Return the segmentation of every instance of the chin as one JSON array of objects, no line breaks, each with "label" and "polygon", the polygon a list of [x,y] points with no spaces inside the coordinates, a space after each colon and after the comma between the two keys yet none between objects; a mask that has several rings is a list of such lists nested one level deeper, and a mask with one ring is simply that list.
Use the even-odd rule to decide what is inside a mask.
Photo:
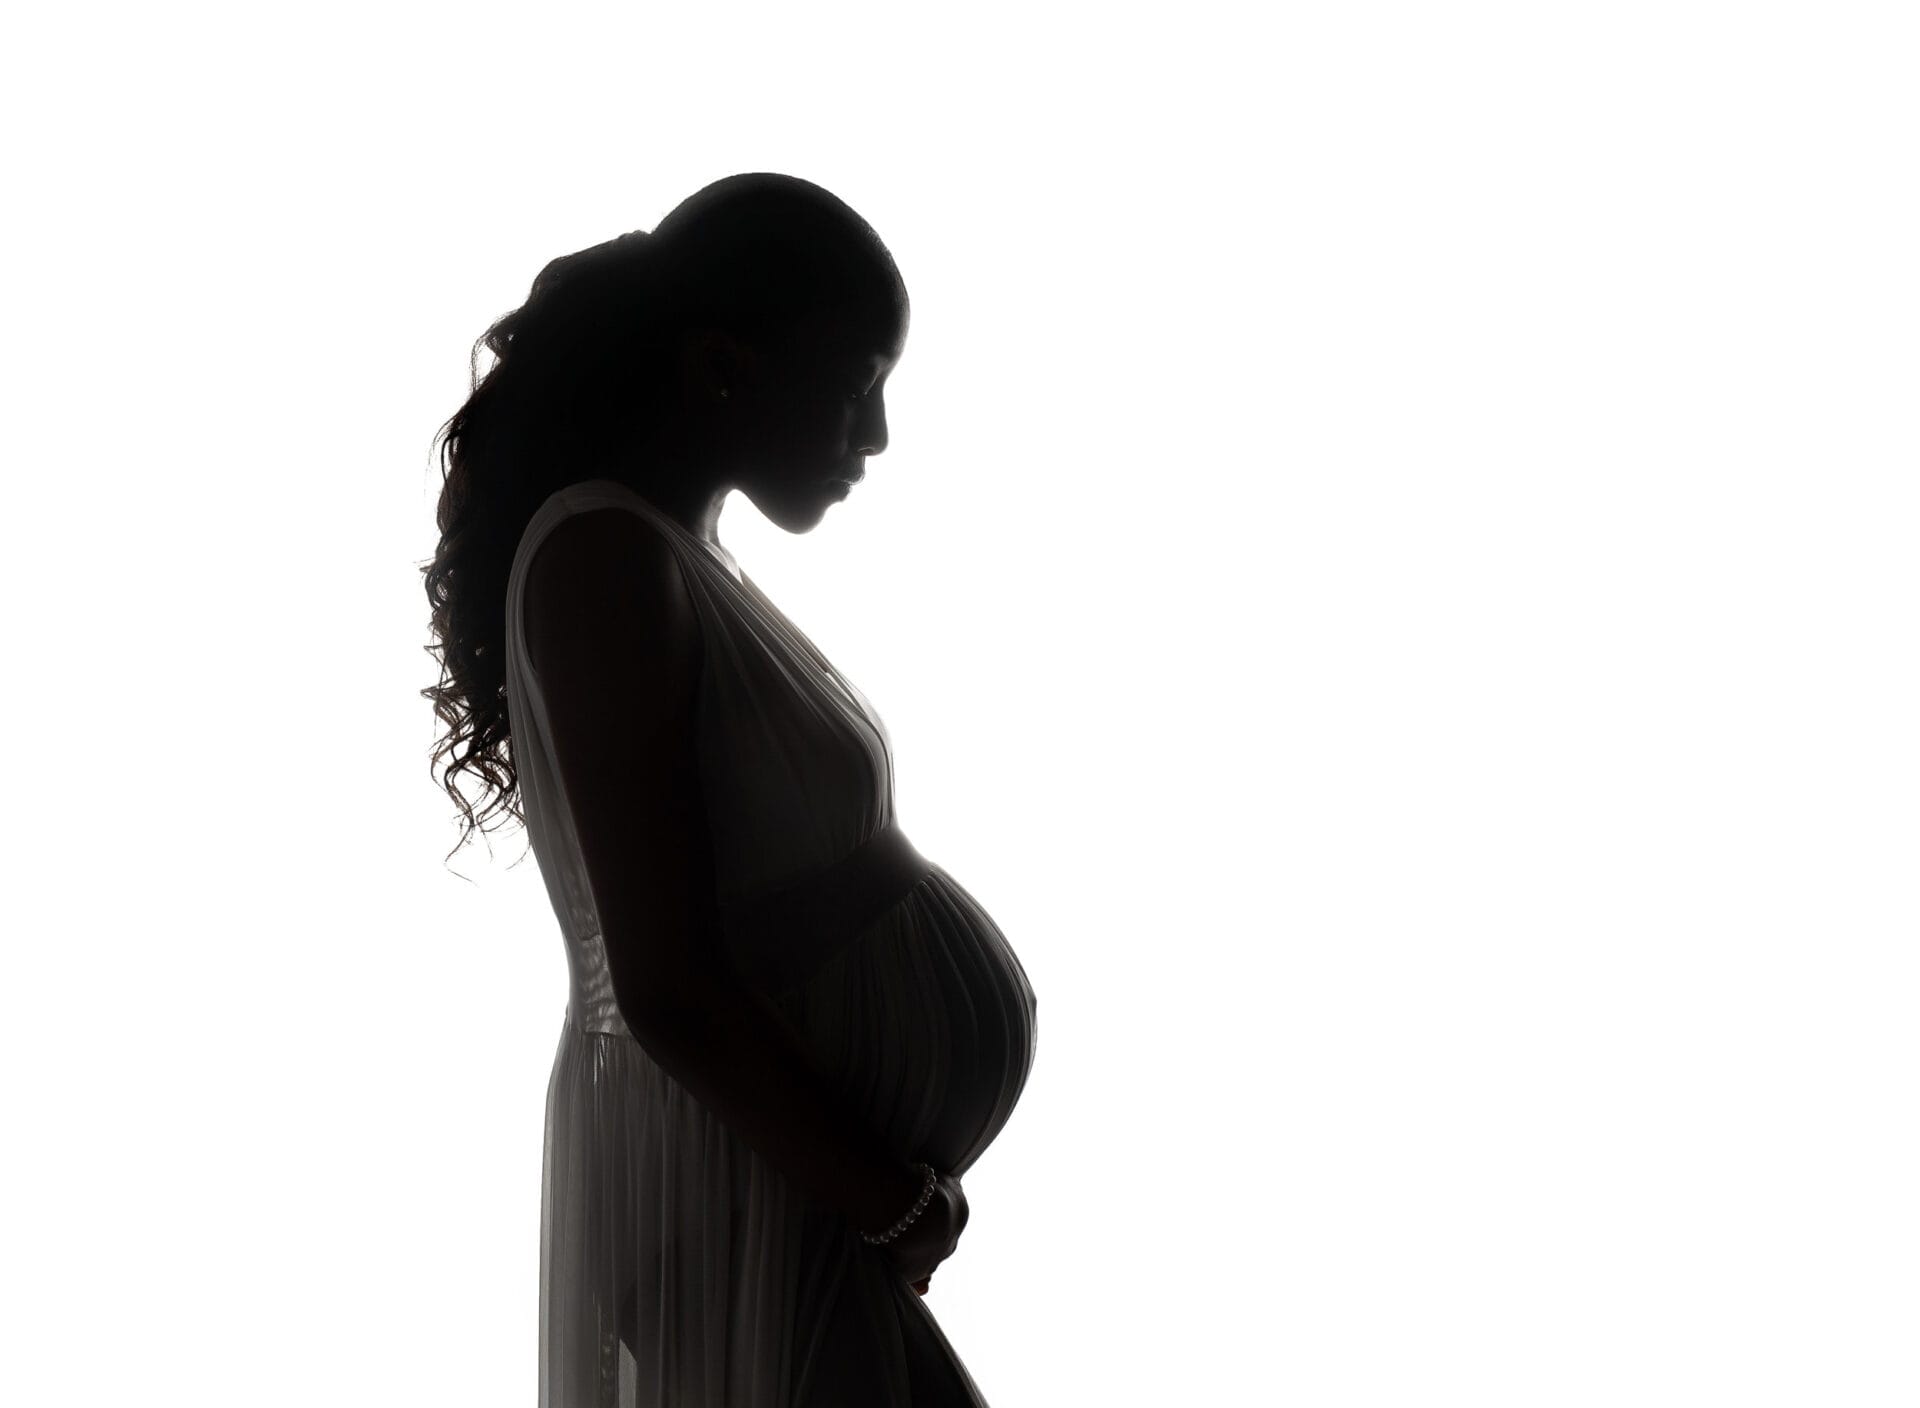
[{"label": "chin", "polygon": [[747,491],[747,496],[767,519],[789,533],[805,533],[818,526],[827,513],[839,500],[839,490],[829,485],[807,490],[782,492],[777,498],[762,492]]}]

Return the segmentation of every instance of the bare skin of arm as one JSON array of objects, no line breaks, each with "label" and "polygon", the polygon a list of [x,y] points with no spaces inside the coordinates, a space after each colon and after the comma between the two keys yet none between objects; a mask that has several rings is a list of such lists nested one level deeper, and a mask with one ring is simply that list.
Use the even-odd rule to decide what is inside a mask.
[{"label": "bare skin of arm", "polygon": [[[902,1216],[918,1198],[922,1178],[829,1096],[781,1012],[764,996],[734,981],[721,956],[713,854],[697,773],[693,708],[702,648],[698,618],[674,552],[653,527],[621,508],[579,513],[556,526],[529,563],[526,591],[526,643],[547,707],[558,766],[600,918],[614,994],[630,1032],[664,1069],[796,1185],[864,1230],[880,1231]],[[934,1201],[890,1251],[916,1288],[954,1248],[967,1213],[957,1179],[943,1178]]]}]

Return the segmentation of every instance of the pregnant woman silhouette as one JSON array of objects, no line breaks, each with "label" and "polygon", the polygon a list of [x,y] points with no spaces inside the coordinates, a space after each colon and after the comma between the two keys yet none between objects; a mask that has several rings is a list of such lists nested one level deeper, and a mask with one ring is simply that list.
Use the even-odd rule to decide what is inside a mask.
[{"label": "pregnant woman silhouette", "polygon": [[541,1408],[982,1408],[986,1401],[922,1300],[969,1217],[960,1180],[1009,1120],[1035,1056],[1036,996],[995,921],[959,882],[913,847],[894,814],[892,741],[876,709],[754,583],[715,536],[722,503],[735,488],[789,533],[808,533],[887,447],[884,383],[904,349],[909,303],[893,259],[864,220],[818,185],[764,172],[720,180],[680,204],[656,226],[555,260],[481,341],[497,360],[444,429],[438,552],[425,570],[443,681],[427,692],[447,728],[445,788],[479,829],[454,774],[473,772],[526,828],[565,942],[571,989],[547,1096],[543,1171],[539,1364]]}]

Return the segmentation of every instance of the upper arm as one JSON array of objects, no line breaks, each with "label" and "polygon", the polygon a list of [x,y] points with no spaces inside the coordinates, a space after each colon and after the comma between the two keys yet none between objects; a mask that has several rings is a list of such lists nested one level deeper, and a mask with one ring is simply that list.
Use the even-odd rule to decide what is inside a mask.
[{"label": "upper arm", "polygon": [[700,792],[693,713],[702,648],[699,623],[680,565],[660,531],[629,510],[608,507],[563,519],[542,541],[529,563],[524,606],[527,650],[545,702],[556,761],[602,928],[615,995],[631,1029],[687,1001],[716,976],[718,930],[711,842]]}]

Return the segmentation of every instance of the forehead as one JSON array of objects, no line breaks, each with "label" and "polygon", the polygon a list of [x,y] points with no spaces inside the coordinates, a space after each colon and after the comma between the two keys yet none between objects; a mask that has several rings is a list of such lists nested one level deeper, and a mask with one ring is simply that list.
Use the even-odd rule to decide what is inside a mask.
[{"label": "forehead", "polygon": [[909,317],[903,300],[886,309],[861,309],[842,306],[809,314],[795,329],[795,341],[803,350],[856,361],[897,361],[905,348]]}]

